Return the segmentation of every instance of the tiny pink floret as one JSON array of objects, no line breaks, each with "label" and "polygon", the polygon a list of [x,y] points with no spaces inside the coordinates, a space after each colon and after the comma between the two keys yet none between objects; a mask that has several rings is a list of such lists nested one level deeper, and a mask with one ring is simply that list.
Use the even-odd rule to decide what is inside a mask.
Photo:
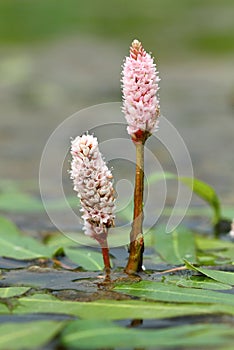
[{"label": "tiny pink floret", "polygon": [[85,234],[99,240],[107,238],[108,228],[114,226],[114,218],[115,200],[112,179],[113,177],[104,160],[103,159],[98,147],[98,143],[97,139],[91,135],[82,135],[71,141],[71,153],[72,157],[71,170],[71,179],[73,179],[74,186],[74,190],[78,192],[82,208],[80,212],[83,212],[84,228]]},{"label": "tiny pink floret", "polygon": [[159,87],[158,84],[160,80],[156,68],[156,66],[151,55],[144,50],[141,44],[138,40],[134,40],[130,49],[130,56],[126,58],[123,68],[122,77],[123,103],[123,110],[128,124],[127,131],[134,139],[139,132],[140,131],[151,134],[158,129],[158,118],[160,114],[160,108],[158,94]]}]

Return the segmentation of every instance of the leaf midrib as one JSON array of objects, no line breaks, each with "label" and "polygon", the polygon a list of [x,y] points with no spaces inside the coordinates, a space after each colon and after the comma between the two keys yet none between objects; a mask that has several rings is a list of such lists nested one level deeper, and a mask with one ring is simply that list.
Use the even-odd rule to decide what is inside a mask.
[{"label": "leaf midrib", "polygon": [[[199,298],[207,298],[216,300],[220,300],[218,296],[211,296],[209,295],[205,296],[201,294],[196,294],[188,293],[190,294],[183,293],[185,292],[181,290],[181,294],[180,295],[179,291],[175,291],[167,290],[167,293],[170,294],[180,296],[185,296]],[[138,288],[134,289],[123,287],[125,288],[118,287],[115,289],[120,290],[128,290],[133,292],[137,292],[141,291],[145,293],[146,295],[150,293],[165,293],[165,291],[163,290],[158,290],[147,288],[147,290],[143,288]],[[232,305],[234,305],[234,297],[232,303],[229,303],[225,302],[225,304]],[[212,303],[212,301],[205,301],[205,303]],[[224,301],[226,300],[224,297],[222,301]],[[220,298],[222,295],[222,293],[220,293]],[[196,301],[193,302],[196,303]],[[217,293],[219,292],[214,292]],[[189,290],[191,290],[190,288]],[[175,302],[174,300],[173,302]],[[185,300],[184,302],[186,302]]]}]

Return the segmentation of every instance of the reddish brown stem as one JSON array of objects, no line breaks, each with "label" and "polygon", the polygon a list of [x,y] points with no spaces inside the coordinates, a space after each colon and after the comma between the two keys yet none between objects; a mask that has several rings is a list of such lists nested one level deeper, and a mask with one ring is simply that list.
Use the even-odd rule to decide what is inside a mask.
[{"label": "reddish brown stem", "polygon": [[134,211],[132,229],[130,235],[130,250],[128,262],[126,267],[125,272],[129,274],[133,274],[142,270],[143,257],[144,247],[144,242],[142,229],[143,221],[143,204],[144,182],[144,142],[135,142],[136,150],[136,169],[135,180],[134,203]]},{"label": "reddish brown stem", "polygon": [[108,247],[102,247],[102,252],[104,264],[105,269],[106,273],[109,273],[111,268],[109,255],[109,251]]},{"label": "reddish brown stem", "polygon": [[109,255],[109,250],[107,241],[106,237],[104,238],[103,236],[101,237],[96,236],[95,238],[101,246],[103,259],[105,271],[106,271],[106,274],[109,274],[111,269],[111,267]]}]

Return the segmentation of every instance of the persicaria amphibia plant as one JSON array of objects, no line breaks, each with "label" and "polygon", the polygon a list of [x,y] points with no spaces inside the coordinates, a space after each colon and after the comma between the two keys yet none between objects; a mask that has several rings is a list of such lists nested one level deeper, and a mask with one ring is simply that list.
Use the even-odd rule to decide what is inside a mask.
[{"label": "persicaria amphibia plant", "polygon": [[97,138],[87,134],[77,138],[72,141],[71,146],[72,161],[71,166],[71,177],[73,180],[74,186],[74,190],[78,192],[82,208],[81,211],[83,213],[82,217],[84,221],[84,226],[83,228],[86,235],[90,236],[99,242],[102,248],[104,262],[106,270],[110,269],[110,264],[108,250],[107,239],[108,229],[113,226],[115,217],[114,214],[115,203],[114,191],[112,181],[113,177],[110,170],[107,167],[99,150]]},{"label": "persicaria amphibia plant", "polygon": [[[147,139],[158,127],[158,118],[160,114],[160,108],[158,94],[159,87],[158,85],[159,79],[155,64],[150,54],[146,52],[138,40],[134,40],[130,48],[130,55],[126,59],[123,66],[122,79],[123,101],[123,111],[128,124],[127,130],[136,147],[136,167],[134,201],[134,208],[132,228],[130,235],[130,252],[128,261],[125,271],[130,275],[142,270],[144,243],[142,226],[143,222],[144,169],[144,145]],[[85,233],[98,241],[102,248],[104,262],[106,270],[110,269],[110,264],[108,252],[107,239],[108,229],[114,225],[114,215],[115,201],[112,180],[112,174],[108,169],[99,151],[97,139],[90,135],[84,135],[72,141],[71,153],[72,155],[71,177],[74,183],[74,190],[78,192],[81,203],[83,215]]]},{"label": "persicaria amphibia plant", "polygon": [[158,118],[160,114],[160,108],[158,94],[159,87],[158,85],[159,79],[155,64],[151,55],[144,50],[141,43],[137,40],[134,40],[130,48],[130,56],[126,58],[123,68],[122,78],[123,100],[123,111],[128,124],[127,130],[133,141],[136,147],[136,172],[135,177],[134,208],[132,230],[130,236],[130,250],[129,259],[125,271],[130,274],[137,272],[142,270],[144,246],[143,229],[143,206],[144,184],[144,145],[147,139],[158,127]]}]

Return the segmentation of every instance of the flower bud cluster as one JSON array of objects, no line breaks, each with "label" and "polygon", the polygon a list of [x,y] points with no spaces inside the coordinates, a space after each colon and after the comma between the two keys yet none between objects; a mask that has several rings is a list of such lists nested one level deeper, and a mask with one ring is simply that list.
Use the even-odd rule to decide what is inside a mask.
[{"label": "flower bud cluster", "polygon": [[108,168],[99,150],[97,138],[87,134],[85,135],[76,137],[71,143],[71,153],[72,157],[71,170],[71,179],[73,179],[74,186],[74,190],[78,192],[82,208],[80,212],[83,212],[84,228],[85,234],[97,239],[105,239],[108,232],[108,228],[114,226],[114,218],[115,200],[112,179],[113,177],[111,172]]},{"label": "flower bud cluster", "polygon": [[126,58],[123,66],[122,79],[123,101],[123,109],[128,125],[127,131],[133,139],[137,138],[139,134],[146,133],[151,134],[158,129],[158,118],[160,114],[160,108],[158,94],[159,87],[158,85],[159,79],[155,64],[150,54],[146,52],[138,40],[133,40],[130,50],[130,56]]}]

